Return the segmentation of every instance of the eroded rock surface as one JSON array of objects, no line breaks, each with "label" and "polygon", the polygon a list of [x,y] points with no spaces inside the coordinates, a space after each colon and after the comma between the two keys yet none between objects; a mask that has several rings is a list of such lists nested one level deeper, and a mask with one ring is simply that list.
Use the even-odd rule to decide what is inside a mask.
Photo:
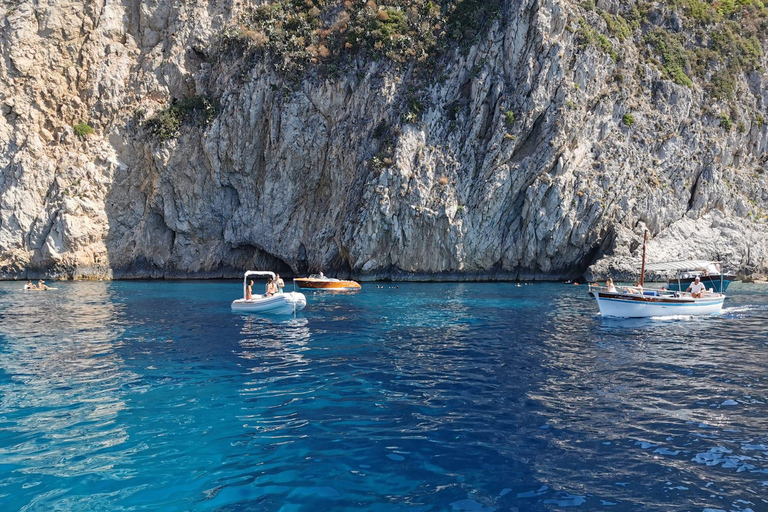
[{"label": "eroded rock surface", "polygon": [[[577,27],[586,14],[578,4],[560,0],[509,2],[487,32],[466,51],[455,49],[440,63],[440,76],[424,78],[417,67],[362,59],[336,75],[311,67],[299,78],[275,70],[273,55],[235,55],[222,49],[222,34],[248,6],[237,2],[61,2],[45,6],[22,1],[0,7],[0,110],[0,268],[5,279],[49,274],[70,278],[239,276],[247,268],[271,268],[290,275],[318,271],[363,279],[558,279],[634,273],[644,230],[650,230],[649,260],[718,258],[741,272],[764,274],[768,266],[768,189],[766,185],[768,80],[761,70],[737,76],[734,101],[713,101],[697,83],[690,87],[669,81],[644,55],[640,37],[616,44],[617,60],[595,45],[579,45]],[[184,124],[177,136],[161,141],[148,134],[146,122],[173,102],[196,97],[215,98],[217,109],[211,122]],[[95,128],[93,135],[75,135],[79,122]],[[414,93],[418,97],[419,115],[408,115]],[[720,115],[726,114],[735,126],[725,130]]]}]

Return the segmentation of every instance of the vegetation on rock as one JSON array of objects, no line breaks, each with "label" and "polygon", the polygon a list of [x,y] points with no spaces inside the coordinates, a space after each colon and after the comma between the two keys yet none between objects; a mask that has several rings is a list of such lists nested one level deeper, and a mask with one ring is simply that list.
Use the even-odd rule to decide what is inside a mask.
[{"label": "vegetation on rock", "polygon": [[73,126],[73,129],[76,136],[80,138],[84,138],[90,135],[96,133],[93,127],[86,123],[81,122]]},{"label": "vegetation on rock", "polygon": [[385,58],[397,63],[424,62],[438,55],[454,44],[467,47],[486,31],[500,13],[502,0],[391,0],[385,5],[379,5],[375,1],[301,0],[285,0],[261,5],[244,13],[237,24],[228,28],[223,35],[225,49],[244,51],[268,51],[275,59],[275,67],[282,72],[302,71],[308,64],[324,64],[333,69],[346,59],[362,55],[374,59]]},{"label": "vegetation on rock", "polygon": [[146,122],[146,127],[149,133],[161,142],[178,137],[182,125],[189,124],[203,127],[209,124],[215,117],[218,110],[218,105],[216,101],[203,97],[194,97],[172,102],[172,104],[160,111],[153,117]]},{"label": "vegetation on rock", "polygon": [[762,69],[762,45],[768,33],[768,5],[760,0],[665,0],[652,2],[644,1],[621,3],[616,6],[620,12],[613,14],[599,9],[593,0],[586,0],[581,5],[587,12],[587,18],[581,20],[577,35],[581,47],[593,45],[617,60],[616,42],[622,42],[634,38],[645,45],[645,54],[649,61],[656,64],[665,79],[691,88],[696,81],[713,98],[724,100],[732,99],[738,74]]}]

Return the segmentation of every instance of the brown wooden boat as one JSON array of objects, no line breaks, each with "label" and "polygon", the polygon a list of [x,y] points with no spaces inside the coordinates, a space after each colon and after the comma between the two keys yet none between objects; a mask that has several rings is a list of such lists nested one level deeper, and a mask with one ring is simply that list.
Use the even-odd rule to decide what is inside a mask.
[{"label": "brown wooden boat", "polygon": [[313,274],[306,278],[295,278],[294,281],[299,287],[305,289],[328,290],[335,290],[339,291],[344,290],[357,290],[361,289],[361,285],[355,281],[349,280],[342,280],[334,278],[325,277],[322,273],[320,274]]}]

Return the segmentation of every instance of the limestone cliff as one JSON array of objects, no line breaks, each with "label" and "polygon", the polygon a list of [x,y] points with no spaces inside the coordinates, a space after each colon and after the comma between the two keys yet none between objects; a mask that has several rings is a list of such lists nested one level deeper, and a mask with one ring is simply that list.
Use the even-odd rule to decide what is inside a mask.
[{"label": "limestone cliff", "polygon": [[[768,151],[768,83],[765,35],[740,40],[732,47],[701,31],[752,21],[755,34],[766,34],[761,2],[722,13],[706,2],[573,2],[562,0],[490,1],[498,9],[461,24],[471,0],[417,3],[432,45],[419,48],[411,34],[351,32],[360,19],[388,29],[414,23],[402,2],[286,2],[268,10],[261,2],[61,1],[49,6],[20,0],[0,6],[0,170],[0,274],[7,279],[45,274],[73,278],[238,276],[246,268],[268,268],[294,275],[316,270],[363,279],[556,279],[633,271],[644,229],[650,231],[649,259],[719,258],[745,273],[765,273],[768,268]],[[289,31],[305,21],[315,41]],[[325,42],[335,31],[346,31],[335,47]]]}]

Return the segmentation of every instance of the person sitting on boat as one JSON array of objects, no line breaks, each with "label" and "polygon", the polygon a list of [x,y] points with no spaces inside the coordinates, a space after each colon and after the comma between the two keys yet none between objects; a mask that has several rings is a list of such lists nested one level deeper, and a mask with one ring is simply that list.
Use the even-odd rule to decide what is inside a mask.
[{"label": "person sitting on boat", "polygon": [[275,281],[277,289],[277,293],[283,293],[283,290],[285,285],[283,280],[278,273],[277,275],[276,273]]},{"label": "person sitting on boat", "polygon": [[33,290],[37,288],[36,287],[31,281],[32,280],[28,280],[26,284],[24,285],[24,289],[25,291],[29,290]]},{"label": "person sitting on boat", "polygon": [[634,286],[628,287],[625,288],[626,292],[630,294],[638,294],[642,295],[643,293],[643,289],[639,282],[634,282]]},{"label": "person sitting on boat", "polygon": [[245,299],[247,300],[251,300],[252,298],[252,290],[253,280],[249,280],[246,288]]},{"label": "person sitting on boat", "polygon": [[37,289],[43,290],[47,290],[50,288],[44,284],[45,282],[43,279],[39,280],[37,285]]},{"label": "person sitting on boat", "polygon": [[700,277],[696,276],[694,281],[685,291],[691,293],[691,297],[696,298],[701,298],[703,295],[706,288],[704,284],[700,282]]},{"label": "person sitting on boat", "polygon": [[617,292],[617,289],[616,289],[612,279],[608,278],[606,282],[606,287],[608,292],[615,293]]}]

